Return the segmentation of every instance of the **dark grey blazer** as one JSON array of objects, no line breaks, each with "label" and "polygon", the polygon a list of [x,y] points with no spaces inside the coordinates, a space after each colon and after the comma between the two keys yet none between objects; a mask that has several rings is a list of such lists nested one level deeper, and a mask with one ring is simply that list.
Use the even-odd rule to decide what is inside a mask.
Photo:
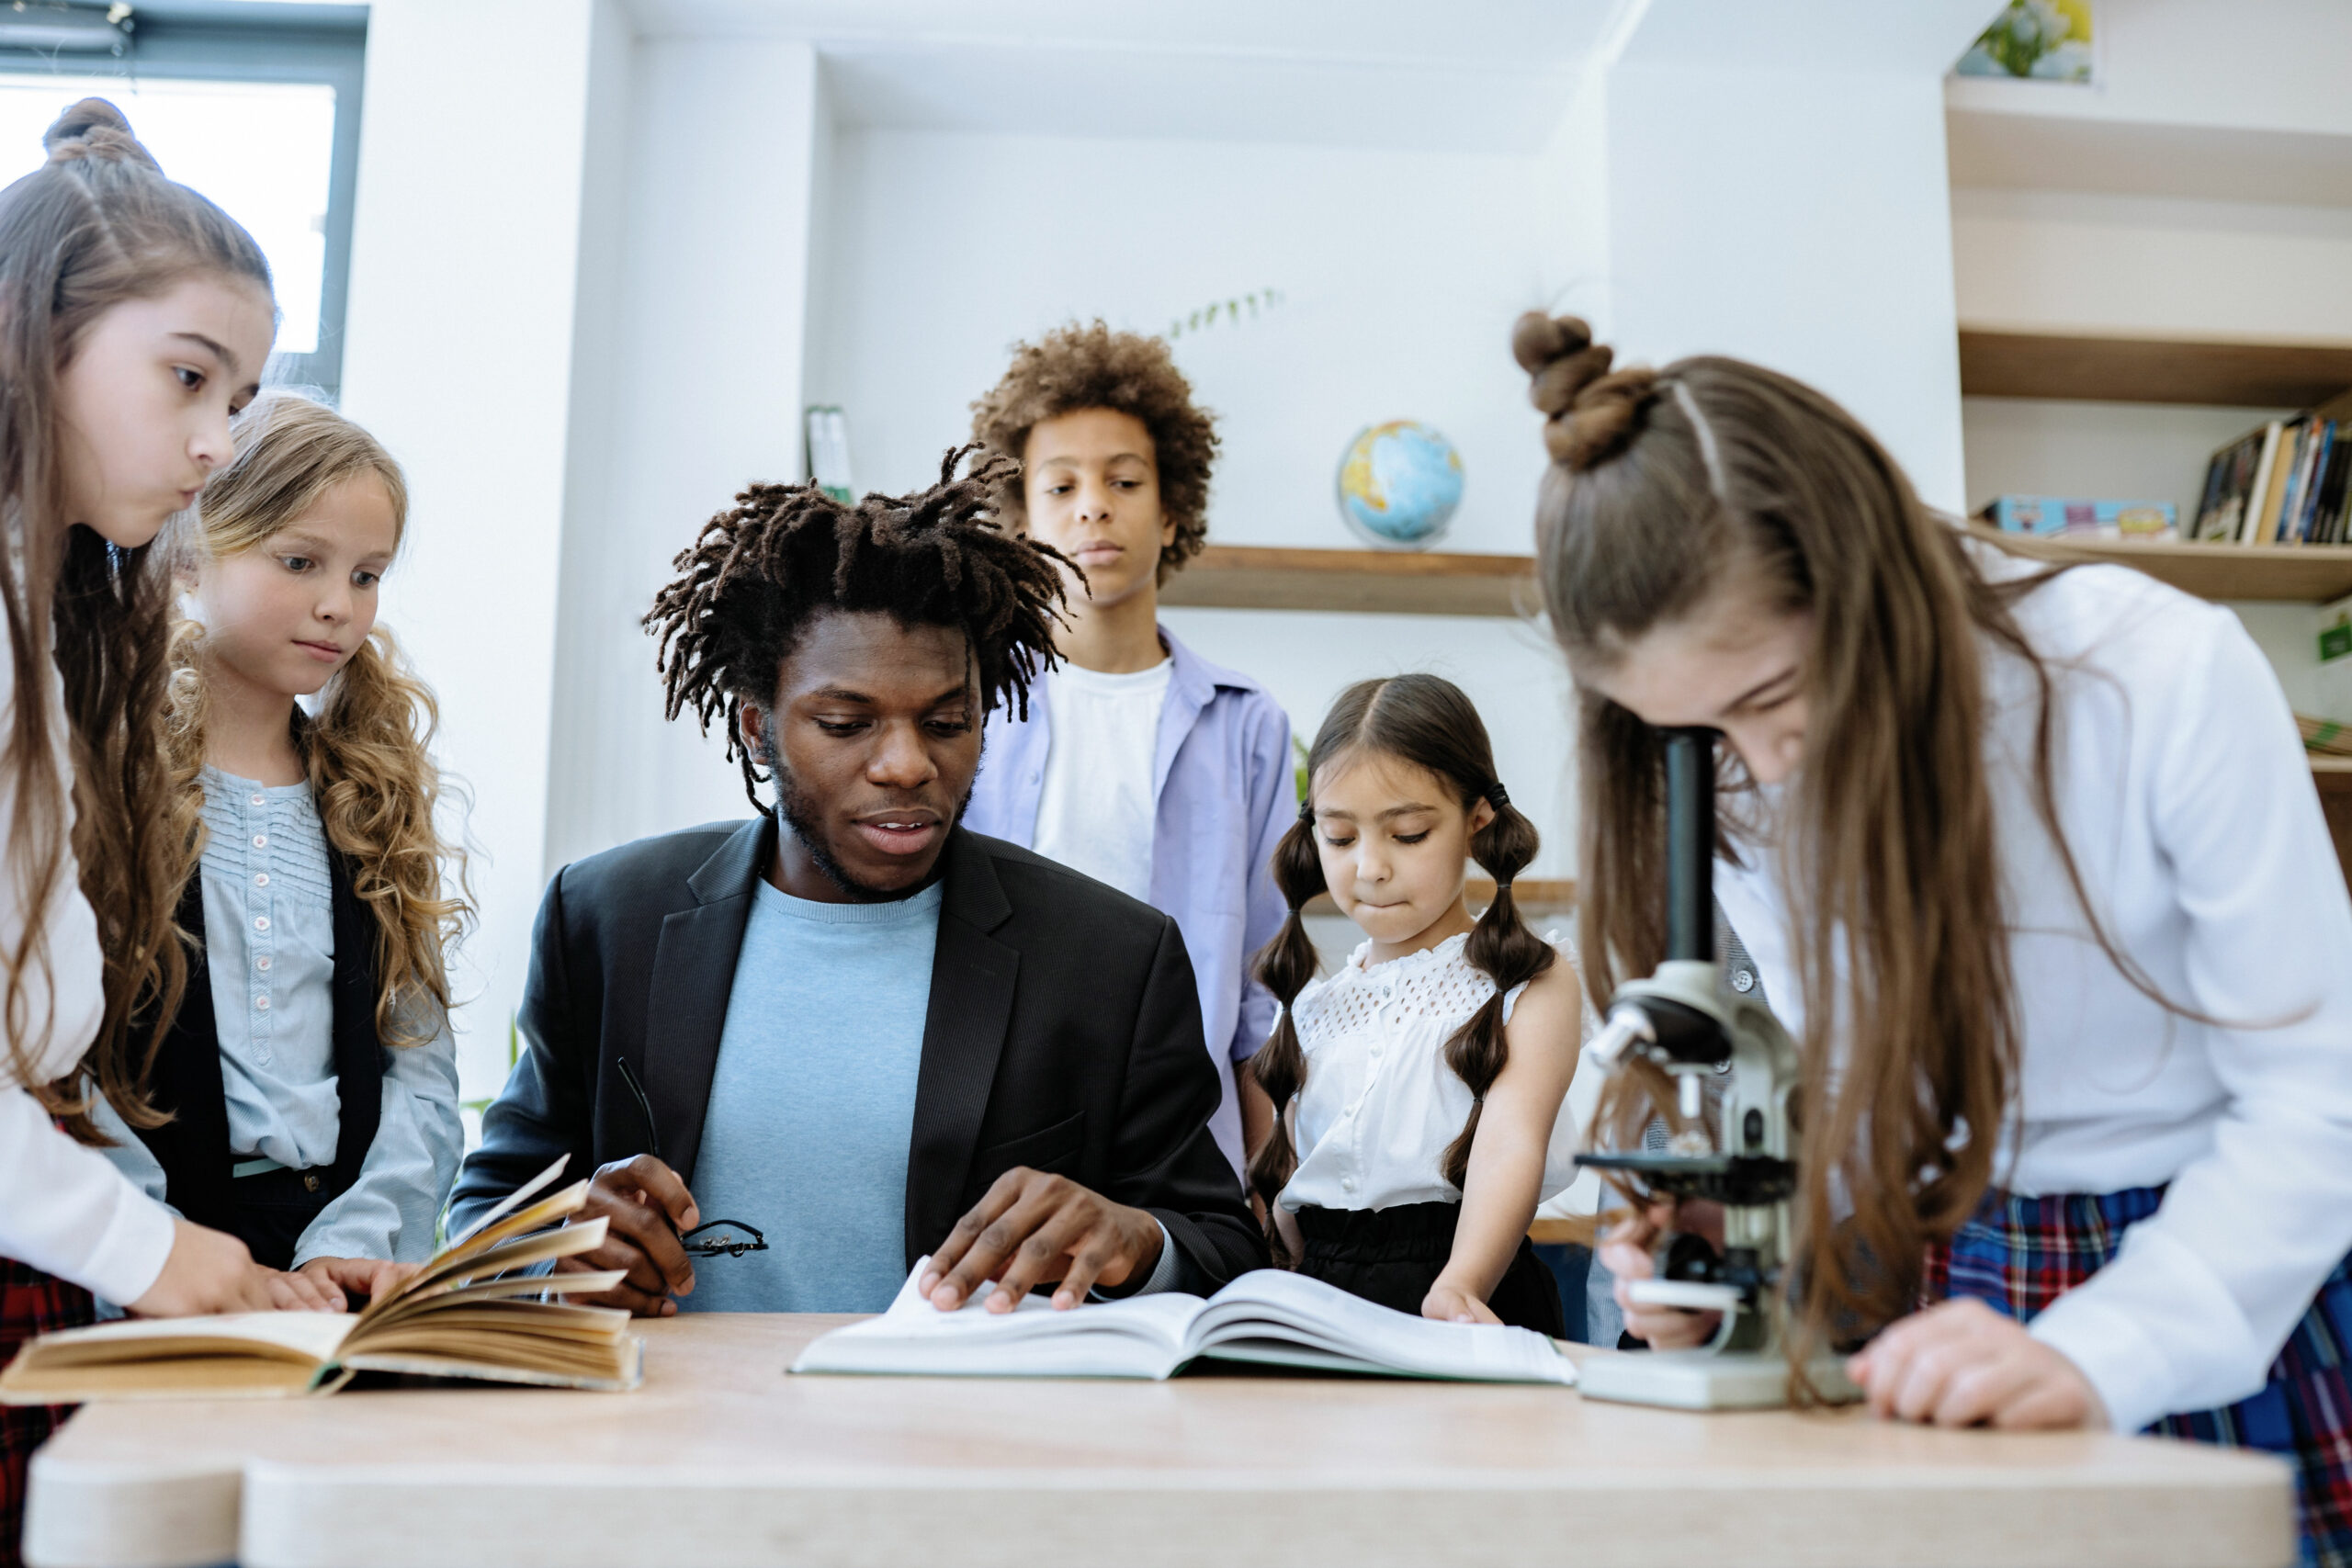
[{"label": "dark grey blazer", "polygon": [[[1000,1174],[1018,1165],[1066,1175],[1114,1201],[1153,1212],[1181,1252],[1189,1281],[1211,1289],[1266,1260],[1264,1243],[1238,1181],[1207,1127],[1222,1090],[1204,1046],[1192,969],[1174,920],[1148,906],[1025,850],[959,829],[952,831],[911,1131],[903,1243],[908,1264],[934,1248]],[[484,1144],[463,1163],[452,1201],[453,1231],[562,1155],[574,1179],[612,1160],[656,1152],[691,1186],[733,976],[756,881],[773,852],[775,826],[767,819],[712,825],[637,841],[564,867],[543,897],[518,1024],[525,1054],[484,1120]],[[645,1093],[652,1125],[619,1067],[625,1061]]]}]

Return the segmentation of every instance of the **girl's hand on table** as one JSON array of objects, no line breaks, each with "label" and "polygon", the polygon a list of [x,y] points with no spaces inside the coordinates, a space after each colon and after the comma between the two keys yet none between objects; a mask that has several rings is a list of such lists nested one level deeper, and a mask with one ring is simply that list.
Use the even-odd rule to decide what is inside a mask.
[{"label": "girl's hand on table", "polygon": [[1652,1248],[1668,1230],[1701,1233],[1721,1248],[1723,1218],[1719,1205],[1693,1201],[1678,1206],[1669,1200],[1658,1200],[1610,1228],[1600,1250],[1600,1260],[1614,1278],[1613,1296],[1623,1316],[1626,1331],[1658,1350],[1697,1348],[1713,1338],[1721,1326],[1721,1313],[1635,1303],[1629,1294],[1630,1284],[1656,1277]]},{"label": "girl's hand on table", "polygon": [[267,1290],[274,1308],[281,1311],[339,1312],[345,1309],[343,1295],[329,1283],[311,1274],[293,1271],[266,1270]]},{"label": "girl's hand on table", "polygon": [[314,1282],[332,1302],[331,1310],[345,1310],[353,1298],[373,1299],[392,1290],[419,1271],[421,1265],[398,1263],[375,1259],[320,1257],[303,1263],[296,1272]]},{"label": "girl's hand on table", "polygon": [[1848,1375],[1864,1390],[1871,1410],[1879,1416],[1951,1427],[1985,1425],[2006,1429],[2108,1428],[2104,1404],[2077,1367],[2061,1352],[2033,1337],[2023,1326],[1972,1298],[1940,1303],[1894,1324],[1848,1362]]},{"label": "girl's hand on table", "polygon": [[243,1241],[232,1235],[175,1217],[174,1242],[159,1277],[147,1292],[125,1305],[135,1315],[159,1317],[275,1310],[288,1303],[280,1299],[291,1291],[278,1282],[286,1278],[255,1263]]},{"label": "girl's hand on table", "polygon": [[1483,1324],[1498,1324],[1502,1321],[1483,1300],[1466,1289],[1441,1278],[1430,1289],[1420,1306],[1422,1318],[1443,1322]]}]

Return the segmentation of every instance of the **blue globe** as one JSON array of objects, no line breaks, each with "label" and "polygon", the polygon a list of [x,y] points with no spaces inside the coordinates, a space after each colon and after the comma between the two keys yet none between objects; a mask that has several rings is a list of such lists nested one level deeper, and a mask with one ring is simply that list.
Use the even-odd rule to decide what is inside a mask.
[{"label": "blue globe", "polygon": [[1401,420],[1377,423],[1357,434],[1344,452],[1337,479],[1337,499],[1343,519],[1370,543],[1386,548],[1423,548],[1442,536],[1461,502],[1464,479],[1464,466],[1456,449],[1440,432],[1419,422]]}]

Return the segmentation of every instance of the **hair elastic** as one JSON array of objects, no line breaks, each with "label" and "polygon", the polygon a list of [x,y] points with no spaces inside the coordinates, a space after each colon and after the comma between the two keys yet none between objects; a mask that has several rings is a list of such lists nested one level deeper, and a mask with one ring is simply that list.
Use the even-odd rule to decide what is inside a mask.
[{"label": "hair elastic", "polygon": [[1302,825],[1312,825],[1315,819],[1315,812],[1311,800],[1301,800],[1297,820]]},{"label": "hair elastic", "polygon": [[1486,801],[1497,810],[1500,811],[1510,804],[1509,792],[1501,781],[1498,780],[1489,784],[1482,794]]},{"label": "hair elastic", "polygon": [[1678,378],[1670,383],[1679,407],[1693,426],[1713,495],[1719,503],[1728,505],[1727,486],[1717,440],[1710,423],[1701,411],[1695,398],[1685,382]]}]

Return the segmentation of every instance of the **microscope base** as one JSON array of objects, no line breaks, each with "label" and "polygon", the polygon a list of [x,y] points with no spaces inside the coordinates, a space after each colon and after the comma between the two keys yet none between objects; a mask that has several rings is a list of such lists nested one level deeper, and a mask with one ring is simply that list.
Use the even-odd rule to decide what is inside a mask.
[{"label": "microscope base", "polygon": [[[1789,1363],[1778,1352],[1644,1351],[1601,1351],[1582,1358],[1578,1366],[1578,1390],[1586,1398],[1690,1410],[1777,1409],[1788,1405]],[[1830,1403],[1849,1403],[1860,1398],[1860,1391],[1845,1375],[1839,1359],[1824,1357],[1813,1362],[1811,1379],[1821,1398]]]}]

